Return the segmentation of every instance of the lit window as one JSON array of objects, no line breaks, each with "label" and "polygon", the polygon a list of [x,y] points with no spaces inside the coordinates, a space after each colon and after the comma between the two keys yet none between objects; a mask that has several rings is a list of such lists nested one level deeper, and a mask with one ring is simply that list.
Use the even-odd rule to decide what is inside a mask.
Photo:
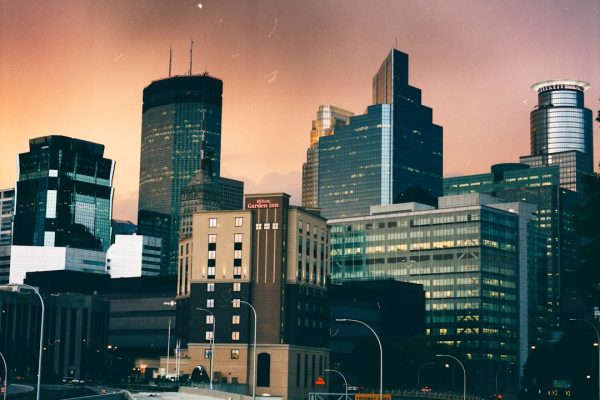
[{"label": "lit window", "polygon": [[237,243],[241,243],[243,238],[243,235],[240,233],[234,235],[234,242]]},{"label": "lit window", "polygon": [[239,292],[241,289],[241,283],[239,282],[234,282],[233,285],[233,291],[235,292]]},{"label": "lit window", "polygon": [[272,229],[277,230],[278,228],[278,223],[272,223]]},{"label": "lit window", "polygon": [[231,359],[239,359],[239,349],[231,349]]},{"label": "lit window", "polygon": [[237,331],[233,331],[232,334],[232,340],[237,341],[239,340],[239,332]]},{"label": "lit window", "polygon": [[255,227],[256,227],[256,230],[260,230],[262,229],[262,225],[261,223],[257,223]]},{"label": "lit window", "polygon": [[233,268],[233,272],[234,278],[237,277],[239,278],[241,275],[241,267],[237,266],[236,266],[234,267]]},{"label": "lit window", "polygon": [[207,299],[206,307],[209,308],[213,308],[214,306],[214,299]]},{"label": "lit window", "polygon": [[270,229],[270,223],[264,223],[264,229],[266,230]]},{"label": "lit window", "polygon": [[210,260],[214,260],[216,257],[216,252],[215,250],[212,250],[208,251],[208,259]]},{"label": "lit window", "polygon": [[243,258],[242,257],[242,251],[240,250],[234,250],[234,258],[239,259]]},{"label": "lit window", "polygon": [[217,227],[217,219],[215,218],[209,218],[209,227]]},{"label": "lit window", "polygon": [[207,286],[207,292],[214,292],[215,288],[215,284],[213,283],[208,283]]},{"label": "lit window", "polygon": [[[204,352],[204,358],[206,359],[210,359],[212,358],[212,354],[211,349],[205,349]],[[209,340],[211,339],[206,339]],[[211,333],[212,335],[212,332]]]},{"label": "lit window", "polygon": [[240,315],[233,315],[232,318],[232,324],[236,325],[240,323]]},{"label": "lit window", "polygon": [[242,227],[243,225],[243,218],[241,217],[236,217],[235,220],[235,227]]},{"label": "lit window", "polygon": [[213,279],[216,273],[216,267],[208,267],[208,276],[211,277],[212,275]]},{"label": "lit window", "polygon": [[234,299],[232,302],[233,308],[240,308],[240,300],[238,299]]},{"label": "lit window", "polygon": [[209,340],[208,341],[212,340],[213,334],[212,336],[213,332],[211,331],[206,331],[205,334],[205,340]]},{"label": "lit window", "polygon": [[209,234],[208,237],[208,243],[216,243],[216,239],[217,235],[215,234]]}]

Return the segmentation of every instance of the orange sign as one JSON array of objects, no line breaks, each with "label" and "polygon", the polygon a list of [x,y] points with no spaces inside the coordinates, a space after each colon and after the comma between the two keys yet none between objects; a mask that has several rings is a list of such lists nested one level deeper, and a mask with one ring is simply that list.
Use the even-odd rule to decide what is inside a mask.
[{"label": "orange sign", "polygon": [[326,383],[326,382],[323,377],[320,376],[315,379],[315,384],[318,385],[325,385]]}]

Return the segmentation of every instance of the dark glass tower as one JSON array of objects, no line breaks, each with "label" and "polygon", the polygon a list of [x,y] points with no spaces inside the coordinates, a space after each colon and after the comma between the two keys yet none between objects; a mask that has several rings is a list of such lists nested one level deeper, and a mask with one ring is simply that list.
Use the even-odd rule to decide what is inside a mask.
[{"label": "dark glass tower", "polygon": [[521,157],[521,162],[532,166],[559,165],[560,170],[561,187],[576,191],[581,188],[581,177],[593,173],[593,142],[592,111],[584,107],[584,91],[591,86],[586,82],[571,80],[554,80],[536,83],[532,87],[538,94],[538,104],[531,114],[530,130],[531,150],[531,155]]},{"label": "dark glass tower", "polygon": [[[222,94],[223,82],[204,73],[203,75],[177,76],[155,81],[143,90],[143,104],[138,223],[138,233],[145,235],[162,237],[163,253],[161,263],[161,274],[176,274],[177,246],[180,230],[181,193],[183,189],[203,168],[202,159],[210,159],[210,171],[200,172],[200,176],[214,181],[215,185],[219,185],[220,176]],[[203,194],[195,194],[196,198],[202,198]],[[207,189],[214,186],[206,184]]]},{"label": "dark glass tower", "polygon": [[106,251],[110,244],[110,230],[112,207],[114,161],[103,157],[104,145],[62,136],[47,136],[29,140],[30,151],[19,155],[19,163],[13,235],[13,245],[22,246],[41,246],[64,247]]},{"label": "dark glass tower", "polygon": [[333,134],[321,137],[313,148],[318,157],[317,191],[318,205],[326,218],[342,218],[369,214],[369,206],[413,201],[434,204],[442,192],[442,174],[443,128],[432,122],[432,109],[421,104],[421,90],[408,85],[408,55],[396,50],[392,50],[373,79],[373,103],[363,115],[351,116],[347,124],[333,127]]}]

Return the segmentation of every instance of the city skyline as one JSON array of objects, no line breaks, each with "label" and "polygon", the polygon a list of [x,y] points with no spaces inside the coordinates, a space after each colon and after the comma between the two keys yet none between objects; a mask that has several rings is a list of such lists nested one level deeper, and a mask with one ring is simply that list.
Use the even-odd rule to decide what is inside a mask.
[{"label": "city skyline", "polygon": [[397,48],[411,55],[410,81],[423,90],[423,102],[434,109],[434,123],[444,126],[444,176],[486,172],[492,163],[518,161],[518,157],[529,153],[529,115],[536,103],[536,93],[529,88],[535,82],[551,79],[580,79],[593,85],[586,93],[586,106],[596,113],[600,105],[600,27],[600,4],[593,1],[545,3],[543,9],[539,4],[512,2],[382,2],[375,5],[358,2],[293,3],[201,2],[101,2],[55,1],[42,8],[38,4],[0,1],[0,135],[5,143],[0,149],[0,188],[15,186],[17,154],[26,152],[29,138],[58,134],[105,144],[107,157],[116,160],[114,217],[135,220],[138,189],[142,91],[150,82],[168,76],[169,44],[173,46],[173,75],[189,72],[189,38],[194,37],[194,74],[206,71],[223,80],[222,175],[246,181],[246,192],[286,191],[293,195],[292,204],[300,204],[301,171],[314,112],[322,104],[331,104],[359,114],[370,101],[371,75],[397,39]]}]

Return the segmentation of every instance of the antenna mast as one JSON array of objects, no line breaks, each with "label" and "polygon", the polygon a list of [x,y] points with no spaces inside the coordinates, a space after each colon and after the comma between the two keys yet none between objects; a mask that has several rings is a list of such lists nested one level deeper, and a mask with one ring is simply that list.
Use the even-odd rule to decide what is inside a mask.
[{"label": "antenna mast", "polygon": [[169,65],[168,76],[171,77],[172,67],[172,47],[170,43],[169,58]]},{"label": "antenna mast", "polygon": [[189,69],[189,74],[191,77],[192,73],[192,66],[193,48],[193,38],[191,38],[190,51]]}]

